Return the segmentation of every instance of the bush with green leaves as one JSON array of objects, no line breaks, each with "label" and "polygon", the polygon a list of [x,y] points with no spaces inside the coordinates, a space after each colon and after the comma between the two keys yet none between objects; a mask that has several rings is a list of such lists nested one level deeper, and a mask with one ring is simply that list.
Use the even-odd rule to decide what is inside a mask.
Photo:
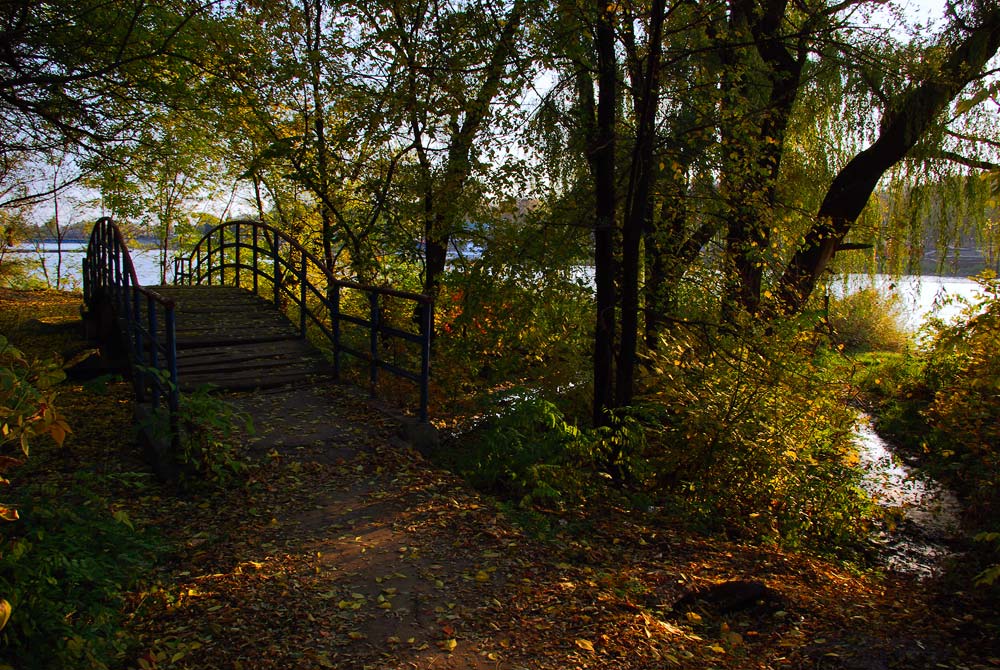
[{"label": "bush with green leaves", "polygon": [[252,417],[238,411],[232,404],[213,394],[211,387],[204,387],[182,395],[177,423],[180,429],[179,450],[177,457],[183,473],[207,481],[224,483],[247,468],[246,463],[241,459],[238,438],[240,428],[249,433],[253,430]]},{"label": "bush with green leaves", "polygon": [[[5,475],[21,465],[29,455],[32,443],[40,436],[48,436],[61,446],[70,429],[55,404],[55,387],[66,376],[55,360],[30,361],[2,335],[0,335],[0,485],[10,484]],[[11,590],[0,589],[0,630],[4,629],[12,613],[12,605],[7,596],[13,597]],[[0,523],[18,521],[19,515],[16,505],[0,501]],[[7,531],[0,534],[0,543],[6,543]]]},{"label": "bush with green leaves", "polygon": [[[927,324],[921,349],[901,362],[890,358],[872,367],[869,377],[894,380],[893,384],[866,385],[877,401],[879,425],[896,442],[921,457],[921,466],[961,495],[966,509],[965,521],[981,540],[978,545],[985,553],[1000,552],[1000,545],[996,544],[997,514],[1000,510],[1000,343],[1000,281],[992,273],[977,277],[982,297],[964,303],[960,312],[954,319],[931,318]],[[998,573],[995,566],[981,573],[979,580],[981,584],[994,584]]]},{"label": "bush with green leaves", "polygon": [[806,546],[830,550],[854,545],[865,533],[877,510],[861,487],[862,471],[857,467],[858,453],[853,438],[856,414],[847,404],[843,384],[829,380],[815,353],[824,345],[816,334],[791,324],[755,334],[753,324],[746,324],[738,337],[708,332],[675,330],[651,362],[644,398],[661,405],[667,418],[659,430],[650,434],[647,456],[653,476],[651,486],[686,514],[705,523],[793,547]]},{"label": "bush with green leaves", "polygon": [[241,445],[239,441],[241,431],[249,434],[253,432],[252,417],[238,410],[233,404],[214,394],[212,386],[208,385],[180,395],[178,412],[172,420],[167,407],[162,404],[141,421],[140,427],[151,439],[170,444],[180,477],[189,481],[201,481],[223,484],[246,469],[247,465],[240,457]]},{"label": "bush with green leaves", "polygon": [[965,305],[960,316],[951,321],[933,320],[927,329],[930,336],[921,380],[928,400],[921,413],[929,428],[923,443],[933,466],[967,497],[971,517],[990,524],[1000,510],[1000,354],[1000,280],[991,274],[978,277],[983,297]]},{"label": "bush with green leaves", "polygon": [[589,341],[586,329],[579,326],[592,320],[592,292],[584,280],[570,269],[554,269],[531,263],[511,249],[506,257],[495,248],[481,259],[469,263],[446,274],[444,287],[435,304],[435,383],[442,386],[450,399],[474,390],[491,389],[501,385],[526,384],[547,392],[577,381],[581,370],[587,363]]},{"label": "bush with green leaves", "polygon": [[893,293],[888,295],[874,288],[864,288],[841,297],[831,298],[827,317],[833,343],[842,345],[849,352],[878,351],[902,351],[910,345],[911,336],[904,325],[901,302]]},{"label": "bush with green leaves", "polygon": [[4,335],[0,334],[0,451],[6,455],[17,450],[27,458],[32,441],[41,436],[49,436],[60,445],[70,429],[57,409],[55,403],[55,386],[66,378],[58,360],[41,360],[29,361],[20,350],[12,345]]},{"label": "bush with green leaves", "polygon": [[636,418],[628,415],[617,416],[609,426],[596,429],[581,428],[571,422],[555,404],[525,391],[500,407],[496,415],[468,436],[451,456],[451,466],[477,488],[517,502],[522,506],[560,507],[582,502],[613,476],[632,476],[637,468],[636,456],[641,453],[644,442],[644,430]]},{"label": "bush with green leaves", "polygon": [[19,523],[7,526],[8,531],[0,544],[0,590],[10,598],[12,617],[0,636],[0,667],[6,663],[21,670],[53,670],[65,668],[100,668],[118,667],[129,643],[121,633],[124,617],[125,596],[134,582],[149,571],[162,547],[161,541],[133,528],[127,514],[110,510],[108,501],[92,493],[86,474],[80,473],[72,487],[62,489],[30,487],[23,491],[17,501],[23,515]]}]

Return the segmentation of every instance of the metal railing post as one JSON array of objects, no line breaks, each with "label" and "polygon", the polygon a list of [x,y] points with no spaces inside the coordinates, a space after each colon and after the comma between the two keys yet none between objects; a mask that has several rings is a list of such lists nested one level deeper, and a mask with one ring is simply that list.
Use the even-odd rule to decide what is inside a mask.
[{"label": "metal railing post", "polygon": [[[330,310],[334,352],[334,378],[340,380],[341,364],[341,333],[340,310],[340,284],[334,284],[332,290],[332,297]],[[331,292],[328,288],[328,299]]]},{"label": "metal railing post", "polygon": [[[149,367],[152,374],[157,374],[158,363],[157,326],[156,302],[151,296],[147,296],[148,325],[149,339]],[[155,380],[151,385],[152,401],[152,405],[154,409],[158,408],[160,403],[160,390],[158,380]]]},{"label": "metal railing post", "polygon": [[420,421],[425,423],[428,419],[429,387],[431,344],[433,327],[433,303],[427,302],[422,305],[421,328],[423,336],[421,344],[420,394]]},{"label": "metal railing post", "polygon": [[283,272],[281,266],[279,258],[280,252],[280,243],[277,234],[275,234],[272,245],[273,265],[273,294],[274,304],[280,308],[280,289],[282,282],[282,276]]},{"label": "metal railing post", "polygon": [[133,359],[136,363],[136,384],[137,400],[141,402],[145,401],[145,384],[144,373],[141,368],[144,358],[144,340],[142,330],[139,326],[141,322],[141,304],[142,294],[137,290],[133,290],[131,298],[131,315],[127,309],[126,320],[127,335],[133,347]]},{"label": "metal railing post", "polygon": [[306,339],[306,322],[307,274],[306,257],[303,252],[301,255],[301,262],[299,272],[300,301],[299,316],[299,328],[301,338]]},{"label": "metal railing post", "polygon": [[241,245],[240,234],[241,230],[239,222],[233,225],[235,245],[235,285],[239,288],[241,285]]},{"label": "metal railing post", "polygon": [[253,290],[255,295],[259,295],[258,265],[259,247],[259,231],[258,226],[254,223],[252,226],[252,253],[253,275]]},{"label": "metal railing post", "polygon": [[219,236],[219,243],[218,247],[219,261],[220,279],[219,284],[225,287],[226,281],[226,271],[227,265],[225,254],[226,250],[225,239],[225,229],[220,227],[218,230]]},{"label": "metal railing post", "polygon": [[377,384],[378,360],[378,339],[379,317],[378,294],[374,291],[369,291],[368,294],[370,306],[370,351],[369,349],[370,359],[369,371],[370,393],[374,398]]}]

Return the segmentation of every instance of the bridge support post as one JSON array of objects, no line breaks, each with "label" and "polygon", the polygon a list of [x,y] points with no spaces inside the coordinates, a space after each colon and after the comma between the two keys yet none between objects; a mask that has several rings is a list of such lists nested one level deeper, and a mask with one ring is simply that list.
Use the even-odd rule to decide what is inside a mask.
[{"label": "bridge support post", "polygon": [[334,367],[334,378],[340,380],[341,364],[341,323],[340,316],[341,302],[340,298],[341,294],[341,288],[339,284],[334,284],[332,288],[327,288],[327,298],[330,305],[330,310],[331,326],[333,337]]},{"label": "bridge support post", "polygon": [[370,358],[369,367],[370,395],[374,398],[376,394],[377,379],[378,373],[378,335],[380,327],[379,319],[380,319],[378,299],[378,294],[371,290],[368,294],[370,309]]}]

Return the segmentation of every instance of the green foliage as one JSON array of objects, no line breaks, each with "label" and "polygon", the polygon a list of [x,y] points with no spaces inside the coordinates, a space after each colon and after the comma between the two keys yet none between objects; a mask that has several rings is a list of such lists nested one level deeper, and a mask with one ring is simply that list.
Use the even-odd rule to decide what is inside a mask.
[{"label": "green foliage", "polygon": [[[53,386],[64,379],[65,375],[58,364],[50,360],[29,362],[4,336],[0,334],[0,485],[10,484],[5,477],[6,473],[22,464],[22,460],[14,456],[19,454],[26,458],[29,454],[31,443],[37,436],[48,435],[60,446],[69,431],[69,427],[54,405],[55,393]],[[9,522],[18,520],[19,515],[15,505],[2,502],[0,506],[0,521]],[[0,631],[4,628],[10,613],[10,602],[0,598]],[[12,595],[10,590],[0,586],[0,593],[4,596]],[[4,541],[6,534],[0,532],[0,542]]]},{"label": "green foliage", "polygon": [[909,345],[910,336],[902,324],[901,304],[895,295],[886,296],[875,288],[865,288],[839,298],[832,298],[829,305],[828,321],[831,331],[831,338],[834,344],[842,344],[848,352],[877,351],[901,351]]},{"label": "green foliage", "polygon": [[28,227],[25,212],[5,208],[0,211],[0,283],[8,287],[21,286],[27,282],[28,264],[25,254],[12,253],[12,249],[24,240],[28,231]]},{"label": "green foliage", "polygon": [[107,501],[91,493],[92,485],[81,473],[72,488],[57,490],[53,487],[23,490],[20,501],[24,517],[0,543],[0,592],[8,594],[12,610],[11,620],[0,636],[0,659],[20,669],[105,668],[118,666],[129,641],[122,634],[124,596],[134,581],[152,566],[155,554],[162,548],[158,540],[134,529],[125,512],[111,510]]},{"label": "green foliage", "polygon": [[[994,563],[988,567],[976,576],[975,581],[976,585],[981,586],[994,586],[1000,579],[1000,563]],[[974,539],[981,544],[992,545],[992,550],[995,556],[1000,556],[1000,533],[996,532],[984,532],[976,535]]]},{"label": "green foliage", "polygon": [[[204,386],[192,392],[182,394],[175,425],[179,434],[176,441],[177,450],[175,456],[183,477],[223,485],[236,475],[246,470],[247,465],[239,457],[240,446],[238,438],[241,431],[253,432],[252,417],[240,412],[231,404],[212,394],[212,386]],[[171,441],[174,428],[171,424],[169,412],[164,406],[147,418],[143,427],[153,436],[164,441]]]},{"label": "green foliage", "polygon": [[641,453],[644,442],[643,429],[633,416],[616,417],[610,426],[596,430],[582,429],[570,422],[556,405],[549,401],[525,393],[500,408],[499,413],[465,439],[463,451],[455,456],[451,465],[475,487],[519,502],[521,507],[539,506],[548,507],[579,503],[591,495],[614,474],[632,475],[637,469],[636,457]]},{"label": "green foliage", "polygon": [[21,451],[24,456],[28,456],[31,443],[37,436],[48,435],[60,445],[69,429],[54,404],[55,395],[54,386],[66,378],[59,364],[54,360],[28,361],[19,349],[13,346],[4,335],[0,335],[0,449],[6,452],[12,447]]},{"label": "green foliage", "polygon": [[994,518],[1000,507],[1000,358],[997,353],[1000,349],[1000,281],[992,273],[978,277],[984,297],[966,305],[961,315],[952,322],[932,321],[929,329],[931,336],[922,377],[929,401],[921,412],[930,429],[925,445],[938,469],[951,473],[949,478],[970,498],[972,515],[987,519]]},{"label": "green foliage", "polygon": [[472,448],[459,465],[459,472],[476,488],[521,501],[521,505],[556,503],[566,497],[574,497],[583,493],[585,472],[580,467],[586,459],[586,442],[580,429],[569,423],[555,405],[542,398],[517,398],[496,417],[489,420],[485,428],[477,431]]},{"label": "green foliage", "polygon": [[191,474],[207,481],[223,484],[246,469],[246,463],[239,458],[239,444],[237,439],[240,429],[251,433],[253,429],[251,416],[241,413],[231,404],[212,394],[210,387],[201,387],[195,391],[181,396],[178,424],[181,430],[180,450],[177,456],[185,474]]},{"label": "green foliage", "polygon": [[650,367],[645,399],[662,405],[667,419],[659,430],[650,434],[647,455],[653,475],[650,484],[680,510],[703,523],[793,547],[804,546],[827,549],[850,546],[863,535],[876,509],[860,486],[861,474],[852,437],[855,415],[845,402],[842,385],[828,381],[812,355],[821,344],[817,336],[785,323],[786,332],[740,338],[677,331],[666,341]]},{"label": "green foliage", "polygon": [[493,249],[484,258],[446,276],[446,286],[435,305],[436,329],[439,335],[435,344],[435,380],[446,387],[450,398],[484,385],[487,390],[502,384],[531,384],[548,392],[579,381],[579,372],[587,366],[588,334],[579,324],[592,320],[592,298],[590,290],[568,270],[547,269],[522,257],[505,263],[516,252]]},{"label": "green foliage", "polygon": [[[865,388],[876,400],[880,428],[892,436],[895,441],[921,457],[921,467],[959,493],[965,505],[965,521],[973,529],[980,531],[977,537],[985,561],[995,563],[997,550],[996,515],[1000,507],[1000,358],[1000,280],[988,273],[977,278],[981,286],[982,298],[965,304],[961,314],[949,322],[936,317],[928,322],[922,351],[898,358],[882,357],[866,376],[879,380],[879,384],[867,384]],[[984,586],[995,585],[1000,572],[996,565],[990,565],[976,577],[977,583]]]}]

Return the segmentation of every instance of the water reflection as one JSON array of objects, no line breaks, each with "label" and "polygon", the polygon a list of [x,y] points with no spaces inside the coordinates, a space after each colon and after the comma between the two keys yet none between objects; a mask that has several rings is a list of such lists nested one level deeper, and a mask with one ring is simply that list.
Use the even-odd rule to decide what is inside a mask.
[{"label": "water reflection", "polygon": [[861,464],[865,471],[864,486],[878,504],[893,511],[898,519],[897,523],[883,525],[872,539],[888,567],[897,571],[928,578],[941,570],[943,560],[954,553],[952,547],[960,534],[960,505],[954,494],[931,481],[917,477],[911,469],[897,459],[874,429],[870,417],[862,414],[856,426],[855,439],[858,446]]}]

